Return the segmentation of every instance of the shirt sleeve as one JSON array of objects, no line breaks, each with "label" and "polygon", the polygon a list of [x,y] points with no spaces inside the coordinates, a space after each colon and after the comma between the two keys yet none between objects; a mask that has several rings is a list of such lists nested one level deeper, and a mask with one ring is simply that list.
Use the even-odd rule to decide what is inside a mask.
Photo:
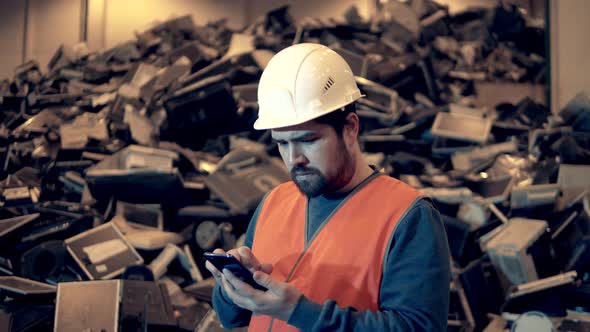
[{"label": "shirt sleeve", "polygon": [[[213,306],[222,324],[226,328],[231,328],[249,325],[251,315],[251,311],[241,308],[233,303],[224,292],[220,286],[216,284],[213,290],[212,301]],[[266,197],[266,195],[260,202],[251,219],[246,232],[245,242],[245,246],[252,248],[253,239],[259,214]]]},{"label": "shirt sleeve", "polygon": [[450,255],[444,226],[439,214],[427,200],[420,198],[400,221],[393,235],[385,263],[379,299],[380,303],[380,310],[376,312],[366,311],[358,311],[351,307],[341,308],[332,299],[322,304],[316,303],[302,296],[287,323],[305,331],[447,331],[450,278]]}]

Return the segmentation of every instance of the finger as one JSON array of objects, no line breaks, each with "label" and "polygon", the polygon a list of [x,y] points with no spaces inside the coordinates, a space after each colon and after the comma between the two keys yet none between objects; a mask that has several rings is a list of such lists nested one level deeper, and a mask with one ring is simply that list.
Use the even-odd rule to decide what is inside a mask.
[{"label": "finger", "polygon": [[234,302],[244,303],[242,302],[244,302],[243,297],[244,299],[244,296],[238,293],[231,283],[229,282],[225,276],[222,276],[222,279],[223,287],[226,292]]},{"label": "finger", "polygon": [[261,264],[261,269],[259,270],[265,273],[270,275],[272,272],[273,268],[272,264],[268,263],[265,263]]},{"label": "finger", "polygon": [[252,311],[254,307],[252,300],[248,297],[240,293],[240,291],[233,286],[226,276],[227,275],[222,275],[222,283],[224,291],[233,302],[240,307]]},{"label": "finger", "polygon": [[218,273],[220,272],[213,264],[208,261],[205,262],[205,266],[212,274],[216,273]]},{"label": "finger", "polygon": [[234,287],[227,279],[222,273],[221,278],[220,276],[222,287],[226,290],[228,294],[233,293],[235,292]]},{"label": "finger", "polygon": [[260,271],[258,271],[254,273],[254,279],[257,283],[271,291],[276,294],[281,294],[283,291],[284,287],[282,283],[272,278],[270,275]]},{"label": "finger", "polygon": [[243,306],[240,304],[244,301],[241,300],[241,296],[238,295],[235,290],[233,286],[228,282],[227,278],[223,275],[221,277],[221,287],[227,296],[235,303],[240,306]]},{"label": "finger", "polygon": [[[206,261],[206,266],[207,268],[211,273],[219,284],[220,281],[221,275],[222,274],[213,264],[208,261]],[[218,254],[223,254],[227,253],[223,250],[224,249],[218,248],[214,250],[213,253]],[[209,268],[210,265],[213,269]]]},{"label": "finger", "polygon": [[242,258],[237,250],[238,249],[232,249],[228,251],[225,253],[229,254],[234,257],[243,264],[242,259]]},{"label": "finger", "polygon": [[251,286],[234,275],[230,270],[224,269],[223,274],[224,278],[226,279],[236,292],[237,292],[242,296],[246,297],[251,298],[255,296],[257,291]]},{"label": "finger", "polygon": [[213,264],[208,261],[206,261],[205,264],[207,269],[216,280],[219,284],[220,281],[221,273]]},{"label": "finger", "polygon": [[251,272],[257,271],[261,269],[261,264],[259,261],[248,247],[244,246],[241,247],[237,249],[237,250],[240,255],[241,259],[241,263],[251,270]]}]

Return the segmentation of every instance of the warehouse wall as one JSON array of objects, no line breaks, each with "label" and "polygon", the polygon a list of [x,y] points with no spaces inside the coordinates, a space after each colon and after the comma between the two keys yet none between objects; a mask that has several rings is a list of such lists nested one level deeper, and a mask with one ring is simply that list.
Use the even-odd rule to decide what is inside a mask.
[{"label": "warehouse wall", "polygon": [[[499,1],[497,0],[435,0],[439,3],[448,6],[451,13],[456,13],[464,10],[470,7],[491,7],[496,6]],[[544,18],[545,12],[545,0],[503,0],[503,3],[508,4],[515,4],[524,9],[528,11],[533,17],[540,18]]]},{"label": "warehouse wall", "polygon": [[20,64],[23,56],[24,47],[23,43],[24,39],[25,1],[2,1],[0,4],[0,13],[3,13],[0,18],[0,45],[3,45],[0,48],[0,79],[8,78],[12,78],[15,67]]},{"label": "warehouse wall", "polygon": [[583,91],[590,97],[590,40],[588,36],[590,29],[590,1],[584,0],[550,0],[550,25],[551,35],[550,39],[551,51],[551,104],[554,112],[561,110],[576,93]]},{"label": "warehouse wall", "polygon": [[[239,28],[245,25],[245,13],[246,0],[226,0],[204,1],[176,0],[135,0],[115,1],[99,0],[99,2],[106,2],[104,13],[104,23],[105,47],[109,48],[123,41],[134,38],[134,32],[146,27],[155,20],[164,21],[173,16],[191,14],[196,25],[202,25],[208,22],[224,18],[228,18],[228,23],[231,28]],[[89,18],[97,13],[89,12]]]},{"label": "warehouse wall", "polygon": [[376,1],[368,0],[325,0],[321,1],[313,0],[279,0],[269,1],[247,0],[248,4],[246,14],[246,18],[248,22],[254,21],[258,16],[263,14],[272,9],[277,8],[283,5],[290,5],[290,11],[292,15],[296,20],[300,20],[308,16],[319,18],[342,17],[346,10],[355,5],[358,10],[360,15],[367,18],[375,11],[375,7]]},{"label": "warehouse wall", "polygon": [[[366,17],[374,11],[374,1],[370,0],[327,0],[320,2],[313,0],[288,1],[230,0],[127,0],[123,1],[109,0],[87,0],[88,9],[87,24],[87,42],[90,49],[95,51],[104,49],[133,38],[135,31],[140,31],[155,20],[163,21],[175,15],[191,14],[196,25],[227,17],[230,28],[240,28],[271,9],[286,4],[290,4],[293,15],[297,20],[306,16],[321,17],[329,17],[340,16],[353,4],[357,5],[360,14]],[[84,0],[29,0],[27,1],[0,1],[0,42],[2,46],[0,53],[0,78],[12,78],[16,66],[27,60],[36,59],[45,71],[47,63],[61,43],[72,44],[81,40],[81,12]]]},{"label": "warehouse wall", "polygon": [[80,25],[81,1],[77,0],[29,0],[29,5],[27,25],[26,60],[33,59],[37,60],[44,70],[47,64],[58,48],[62,44],[74,44],[80,41]]},{"label": "warehouse wall", "polygon": [[[238,28],[251,21],[268,10],[284,4],[291,4],[292,14],[297,19],[310,15],[317,17],[339,16],[354,3],[362,16],[368,16],[374,11],[376,1],[332,0],[318,1],[304,0],[278,0],[274,1],[240,0],[193,1],[187,0],[128,0],[124,1],[106,0],[88,0],[88,44],[93,51],[113,46],[120,42],[133,38],[133,33],[155,20],[165,20],[174,14],[179,15],[190,13],[198,25],[211,20],[227,17],[231,27]],[[61,43],[74,43],[80,40],[81,0],[29,0],[25,1],[0,1],[0,78],[12,78],[16,66],[24,60],[35,59],[45,68],[50,58]],[[577,92],[584,91],[590,95],[590,76],[585,74],[590,71],[590,46],[584,33],[590,30],[590,22],[586,19],[590,14],[590,2],[583,0],[570,0],[564,1],[550,0],[551,25],[552,109],[555,111],[562,108]],[[437,0],[449,6],[452,13],[473,5],[490,4],[490,0]],[[531,0],[529,7],[537,13],[543,0]],[[525,0],[512,0],[519,3]]]},{"label": "warehouse wall", "polygon": [[27,60],[36,59],[44,69],[48,62],[61,43],[67,43],[73,44],[80,40],[80,22],[81,0],[27,0],[25,1],[0,1],[0,51],[0,79],[8,78],[12,79],[15,67]]},{"label": "warehouse wall", "polygon": [[[81,31],[81,12],[84,1],[78,0],[30,0],[26,1],[0,1],[0,79],[13,77],[15,67],[25,61],[36,59],[44,71],[53,54],[62,43],[74,44],[82,40]],[[90,50],[100,50],[111,47],[121,42],[134,38],[134,32],[142,29],[155,20],[163,21],[174,15],[191,14],[196,24],[200,24],[226,17],[231,28],[240,28],[246,23],[245,8],[247,0],[203,0],[199,1],[183,0],[88,0],[87,33],[87,40]]]},{"label": "warehouse wall", "polygon": [[[134,31],[140,30],[155,20],[164,21],[172,15],[178,15],[191,14],[196,24],[200,25],[217,19],[226,18],[230,27],[237,29],[244,26],[269,10],[287,4],[291,5],[291,12],[295,19],[300,19],[307,16],[320,17],[328,17],[341,16],[351,5],[356,4],[361,14],[367,17],[374,9],[370,0],[357,1],[353,0],[327,0],[319,3],[314,0],[283,0],[277,1],[239,0],[196,1],[184,0],[153,0],[149,1],[141,0],[111,1],[105,0],[90,0],[89,21],[94,25],[91,30],[89,26],[89,38],[103,34],[103,47],[111,47],[123,41],[133,38]],[[101,49],[92,45],[96,49]]]}]

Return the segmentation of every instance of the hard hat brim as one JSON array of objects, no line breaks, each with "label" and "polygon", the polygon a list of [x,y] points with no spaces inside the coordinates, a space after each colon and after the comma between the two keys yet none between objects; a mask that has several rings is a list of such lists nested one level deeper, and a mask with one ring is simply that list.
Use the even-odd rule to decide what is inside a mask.
[{"label": "hard hat brim", "polygon": [[340,110],[345,106],[348,105],[365,96],[366,95],[359,95],[358,97],[350,102],[345,103],[335,108],[324,112],[316,113],[306,117],[301,117],[296,119],[288,118],[277,119],[275,118],[269,119],[271,118],[266,117],[266,122],[264,119],[258,118],[255,122],[253,126],[254,130],[259,130],[276,129],[288,127],[302,124],[306,122],[311,121],[329,113]]}]

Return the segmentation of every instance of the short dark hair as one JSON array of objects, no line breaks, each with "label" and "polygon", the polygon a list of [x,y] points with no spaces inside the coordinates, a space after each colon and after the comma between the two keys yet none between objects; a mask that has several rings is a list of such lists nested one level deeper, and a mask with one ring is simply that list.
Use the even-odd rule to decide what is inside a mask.
[{"label": "short dark hair", "polygon": [[354,102],[343,107],[342,109],[333,111],[318,118],[314,119],[315,122],[322,124],[326,124],[332,126],[335,130],[338,135],[342,136],[343,129],[346,122],[347,115],[351,113],[356,113],[356,107]]}]

